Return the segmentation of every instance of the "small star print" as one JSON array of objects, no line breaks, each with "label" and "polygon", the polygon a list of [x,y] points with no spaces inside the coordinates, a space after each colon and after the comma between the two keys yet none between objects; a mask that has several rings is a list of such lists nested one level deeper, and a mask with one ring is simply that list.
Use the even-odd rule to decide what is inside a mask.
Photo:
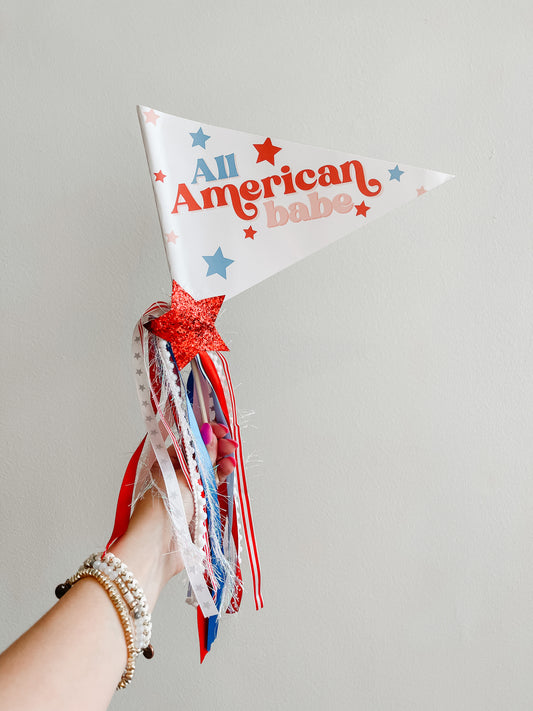
[{"label": "small star print", "polygon": [[155,126],[157,121],[159,117],[161,116],[151,109],[147,111],[142,112],[144,113],[145,119],[146,124],[151,123]]},{"label": "small star print", "polygon": [[206,147],[205,143],[209,140],[210,136],[204,133],[201,126],[196,133],[190,133],[190,135],[193,139],[192,147],[197,146],[201,146],[204,150]]},{"label": "small star print", "polygon": [[394,169],[388,169],[390,176],[389,180],[391,181],[396,179],[399,183],[400,181],[401,175],[403,175],[405,171],[400,170],[398,164],[397,164]]},{"label": "small star print", "polygon": [[134,358],[138,360],[141,356],[139,352],[136,352],[134,356]]},{"label": "small star print", "polygon": [[225,257],[222,252],[220,245],[213,255],[204,255],[203,258],[208,264],[208,270],[206,276],[209,276],[214,274],[218,274],[226,280],[226,270],[235,260],[230,259]]},{"label": "small star print", "polygon": [[140,391],[144,391],[145,390],[145,386],[144,385],[140,385],[139,388]]},{"label": "small star print", "polygon": [[148,405],[148,401],[144,400],[146,401],[142,401],[142,405],[143,407],[147,407]]},{"label": "small star print", "polygon": [[270,138],[266,138],[263,144],[253,144],[258,152],[257,163],[266,161],[272,164],[270,165],[275,165],[275,155],[283,148],[273,145]]},{"label": "small star print", "polygon": [[254,239],[254,235],[257,234],[257,231],[252,228],[252,226],[249,227],[244,229],[245,237],[245,239],[248,238]]},{"label": "small star print", "polygon": [[140,341],[140,336],[136,336],[134,340],[135,340],[135,342],[139,343]]},{"label": "small star print", "polygon": [[165,234],[165,238],[166,237],[168,243],[172,243],[175,244],[177,239],[178,239],[178,235],[175,234],[173,230]]},{"label": "small star print", "polygon": [[136,372],[136,373],[139,377],[142,373],[142,370],[141,369],[137,369]]},{"label": "small star print", "polygon": [[154,173],[156,182],[158,181],[163,182],[164,182],[164,180],[167,176],[160,170],[156,173]]},{"label": "small star print", "polygon": [[424,187],[424,186],[419,187],[421,188],[416,189],[417,195],[419,197],[427,192],[428,192]]},{"label": "small star print", "polygon": [[371,207],[365,205],[364,200],[361,204],[357,205],[355,205],[356,209],[356,215],[363,215],[365,218],[367,212],[370,208]]}]

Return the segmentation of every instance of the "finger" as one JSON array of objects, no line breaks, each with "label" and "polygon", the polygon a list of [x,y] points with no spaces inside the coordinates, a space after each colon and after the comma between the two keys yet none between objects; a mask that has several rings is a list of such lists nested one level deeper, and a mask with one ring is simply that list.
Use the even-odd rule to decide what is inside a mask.
[{"label": "finger", "polygon": [[237,441],[227,438],[223,439],[219,439],[218,442],[217,454],[217,458],[222,457],[229,455],[234,455],[236,449],[238,445]]},{"label": "finger", "polygon": [[224,481],[234,470],[236,466],[236,462],[235,458],[231,456],[228,456],[221,459],[217,462],[217,473],[220,481]]},{"label": "finger", "polygon": [[223,424],[219,423],[213,421],[213,422],[210,423],[213,430],[217,438],[221,438],[228,434],[229,432],[229,428]]}]

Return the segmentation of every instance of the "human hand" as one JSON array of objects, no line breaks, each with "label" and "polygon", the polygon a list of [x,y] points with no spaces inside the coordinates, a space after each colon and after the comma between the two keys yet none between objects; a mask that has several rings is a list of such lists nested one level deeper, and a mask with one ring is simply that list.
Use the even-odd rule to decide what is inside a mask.
[{"label": "human hand", "polygon": [[203,424],[201,431],[202,438],[205,444],[215,470],[219,483],[223,483],[236,467],[236,461],[234,456],[238,442],[225,437],[230,432],[226,426],[216,422],[212,422]]},{"label": "human hand", "polygon": [[[158,488],[164,489],[160,468],[157,462],[153,465],[151,472],[155,485],[136,504],[126,532],[110,549],[132,569],[143,588],[151,608],[167,581],[183,569],[183,560],[173,538],[172,526]],[[235,454],[237,443],[233,440],[226,437],[229,432],[227,426],[214,422],[204,424],[201,428],[201,434],[215,471],[219,485],[225,482],[236,466]],[[175,469],[184,505],[187,522],[191,522],[194,515],[194,500],[172,447],[169,454]]]}]

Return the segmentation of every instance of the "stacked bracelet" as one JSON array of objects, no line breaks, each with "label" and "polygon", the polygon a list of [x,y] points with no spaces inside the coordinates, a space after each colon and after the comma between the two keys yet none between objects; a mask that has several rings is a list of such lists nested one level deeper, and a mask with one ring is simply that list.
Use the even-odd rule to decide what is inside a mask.
[{"label": "stacked bracelet", "polygon": [[110,552],[106,554],[92,554],[80,567],[77,572],[64,583],[57,586],[55,591],[56,597],[61,598],[79,579],[91,577],[97,581],[106,591],[119,617],[124,633],[127,649],[127,663],[116,689],[124,688],[133,678],[136,657],[142,651],[146,658],[152,658],[154,654],[153,648],[150,643],[152,625],[146,597],[140,585],[124,563]]},{"label": "stacked bracelet", "polygon": [[112,579],[120,590],[133,618],[136,631],[136,648],[147,658],[153,658],[153,648],[150,644],[152,626],[146,598],[141,586],[121,560],[111,553],[106,553],[102,558],[95,556],[91,565],[95,569],[99,570]]}]

